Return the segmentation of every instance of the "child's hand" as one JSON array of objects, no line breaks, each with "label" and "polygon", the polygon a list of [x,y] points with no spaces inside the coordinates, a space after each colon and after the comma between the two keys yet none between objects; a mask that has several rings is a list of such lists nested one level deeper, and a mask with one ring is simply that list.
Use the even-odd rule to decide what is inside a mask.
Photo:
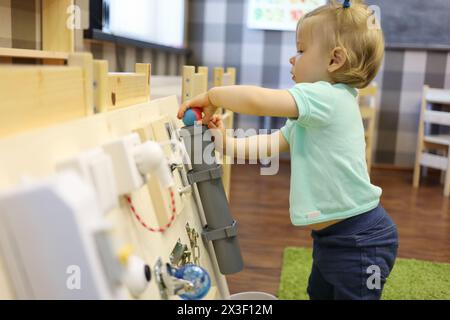
[{"label": "child's hand", "polygon": [[220,115],[213,115],[210,120],[208,124],[208,128],[210,129],[211,133],[214,138],[214,141],[216,149],[221,153],[225,153],[226,139],[226,131],[222,121],[222,119]]},{"label": "child's hand", "polygon": [[225,132],[225,127],[224,127],[222,119],[220,115],[213,115],[210,120],[208,124],[208,128],[213,129],[218,129],[221,131]]},{"label": "child's hand", "polygon": [[215,113],[218,108],[213,105],[210,100],[207,92],[202,94],[198,95],[190,100],[189,100],[182,104],[178,112],[177,117],[182,120],[187,109],[196,107],[197,108],[201,108],[204,114],[204,116],[202,120],[202,124],[206,125],[210,122],[211,118]]}]

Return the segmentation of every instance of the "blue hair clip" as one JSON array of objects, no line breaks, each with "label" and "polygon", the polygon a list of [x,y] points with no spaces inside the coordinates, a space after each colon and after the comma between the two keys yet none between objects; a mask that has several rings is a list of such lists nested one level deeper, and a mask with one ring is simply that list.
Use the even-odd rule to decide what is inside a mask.
[{"label": "blue hair clip", "polygon": [[349,8],[350,6],[350,0],[344,0],[343,7],[345,9]]}]

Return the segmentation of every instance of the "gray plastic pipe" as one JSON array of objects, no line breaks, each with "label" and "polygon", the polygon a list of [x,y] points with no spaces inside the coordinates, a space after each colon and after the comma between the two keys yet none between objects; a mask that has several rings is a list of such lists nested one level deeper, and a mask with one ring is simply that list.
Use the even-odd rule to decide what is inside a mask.
[{"label": "gray plastic pipe", "polygon": [[207,241],[212,241],[220,271],[224,275],[236,273],[242,271],[244,265],[237,236],[237,225],[230,213],[228,204],[221,177],[223,172],[221,165],[217,164],[214,145],[211,134],[206,126],[191,126],[180,129],[180,136],[182,137],[191,160],[192,169],[188,174],[190,184],[196,183],[199,192],[203,207],[207,224],[202,234],[203,238]]}]

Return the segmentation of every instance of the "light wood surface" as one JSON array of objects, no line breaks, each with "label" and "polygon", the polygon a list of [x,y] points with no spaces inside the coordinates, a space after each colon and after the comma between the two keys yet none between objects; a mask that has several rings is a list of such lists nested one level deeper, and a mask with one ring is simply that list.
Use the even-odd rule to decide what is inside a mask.
[{"label": "light wood surface", "polygon": [[57,60],[67,60],[69,57],[69,53],[65,52],[50,51],[36,50],[25,49],[7,48],[0,48],[0,57],[26,58],[38,59]]},{"label": "light wood surface", "polygon": [[46,51],[71,52],[74,52],[75,42],[74,29],[68,27],[68,21],[72,13],[68,9],[74,5],[74,0],[42,0],[42,49]]},{"label": "light wood surface", "polygon": [[104,60],[94,60],[93,77],[95,85],[94,93],[95,108],[99,113],[122,108],[149,101],[150,97],[151,64],[135,64],[135,73],[126,73],[108,72],[108,62]]},{"label": "light wood surface", "polygon": [[93,58],[88,54],[74,54],[70,59],[73,66],[64,67],[52,66],[0,66],[0,98],[2,102],[0,106],[0,138],[28,130],[86,116],[92,113],[92,82],[89,71],[89,66]]}]

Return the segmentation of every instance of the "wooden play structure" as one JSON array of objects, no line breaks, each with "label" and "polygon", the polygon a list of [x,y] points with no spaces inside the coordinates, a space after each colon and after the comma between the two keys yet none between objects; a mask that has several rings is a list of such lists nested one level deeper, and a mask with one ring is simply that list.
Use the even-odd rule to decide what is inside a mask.
[{"label": "wooden play structure", "polygon": [[[60,175],[64,163],[88,157],[115,140],[125,139],[135,134],[139,143],[151,141],[160,145],[164,153],[164,157],[171,168],[174,185],[170,191],[161,187],[159,180],[150,175],[144,185],[128,195],[120,195],[115,206],[109,208],[103,217],[110,226],[107,233],[113,244],[113,259],[126,265],[131,256],[140,258],[153,272],[167,263],[178,266],[195,263],[207,271],[211,279],[211,288],[204,299],[226,299],[230,296],[225,277],[219,270],[212,242],[202,238],[202,231],[207,223],[196,186],[187,182],[188,165],[182,163],[180,152],[179,130],[184,126],[175,116],[180,103],[175,95],[150,100],[151,75],[151,64],[136,64],[135,73],[109,73],[107,62],[93,59],[90,53],[29,50],[0,48],[2,85],[0,96],[3,102],[0,107],[0,149],[2,154],[0,174],[0,196],[24,189],[23,179],[37,184]],[[29,284],[18,287],[18,271],[11,272],[15,265],[10,254],[0,256],[0,298],[8,299],[42,297],[50,297],[37,290],[32,290]],[[94,296],[99,297],[141,299],[179,299],[179,296],[167,294],[154,276],[147,288],[138,294],[127,287],[125,282],[120,285],[122,296]],[[194,76],[194,83],[202,82],[202,86],[195,85],[188,91],[191,95],[207,89],[206,69],[202,68],[204,74]],[[224,168],[224,184],[229,185],[230,166]],[[226,125],[232,127],[232,118],[225,117]],[[24,265],[21,276],[26,277],[27,271]],[[234,83],[234,75],[228,79],[227,83]]]},{"label": "wooden play structure", "polygon": [[[93,61],[89,54],[68,55],[68,66],[20,66],[12,65],[0,67],[0,73],[8,82],[7,90],[1,92],[0,99],[12,102],[2,104],[0,111],[4,123],[0,148],[2,154],[0,192],[16,188],[24,176],[37,181],[56,174],[59,163],[99,147],[112,140],[136,133],[142,142],[155,141],[161,144],[167,158],[173,161],[177,156],[170,143],[177,136],[177,132],[183,125],[175,116],[179,105],[175,96],[149,101],[149,74],[150,66],[138,65],[136,74],[106,74],[101,72],[105,65],[103,61]],[[225,278],[218,270],[211,243],[201,241],[201,231],[206,222],[202,220],[201,204],[195,196],[195,187],[187,193],[188,186],[184,183],[187,168],[179,167],[174,171],[176,218],[172,226],[163,233],[151,233],[135,218],[125,198],[121,198],[118,207],[107,213],[106,217],[113,225],[111,235],[124,246],[129,246],[152,267],[158,257],[169,262],[176,246],[184,246],[189,262],[195,257],[199,264],[209,272],[212,280],[212,288],[206,298],[210,299],[227,298],[229,294]],[[166,191],[160,188],[157,180],[152,179],[133,195],[133,207],[140,212],[147,224],[159,228],[167,225],[170,218],[170,197]],[[3,264],[0,273],[0,298],[14,298],[14,292]],[[146,292],[137,298],[143,299],[160,299],[158,288],[153,281]],[[116,107],[107,100],[114,91],[118,96]],[[126,90],[136,84],[139,90]],[[95,79],[95,89],[87,84],[93,84],[91,78]],[[93,114],[93,104],[99,114]],[[22,81],[26,75],[28,81]]]}]

